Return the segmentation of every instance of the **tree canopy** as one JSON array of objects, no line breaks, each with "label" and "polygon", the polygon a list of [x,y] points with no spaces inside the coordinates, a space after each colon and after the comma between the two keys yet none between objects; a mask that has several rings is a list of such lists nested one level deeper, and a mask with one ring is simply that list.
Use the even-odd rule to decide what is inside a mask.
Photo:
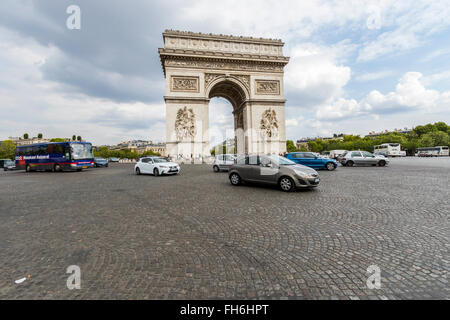
[{"label": "tree canopy", "polygon": [[[319,138],[312,141],[308,142],[308,147],[309,151],[316,152],[335,150],[363,150],[373,152],[374,146],[386,143],[400,143],[402,147],[409,155],[413,155],[416,149],[422,147],[448,146],[450,141],[450,126],[443,122],[436,122],[438,123],[417,126],[409,133],[390,132],[373,137],[361,137],[358,135],[339,135],[335,134],[334,137],[343,137],[343,140],[323,140]],[[287,140],[287,148],[288,152],[292,152],[292,140]],[[304,147],[301,151],[306,151]]]}]

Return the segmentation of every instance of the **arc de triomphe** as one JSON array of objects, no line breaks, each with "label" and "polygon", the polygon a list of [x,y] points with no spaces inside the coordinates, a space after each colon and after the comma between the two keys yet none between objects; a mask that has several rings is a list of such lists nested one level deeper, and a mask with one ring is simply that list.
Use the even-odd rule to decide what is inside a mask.
[{"label": "arc de triomphe", "polygon": [[207,34],[167,30],[163,34],[164,48],[158,49],[166,81],[166,138],[167,154],[174,156],[179,154],[201,156],[210,156],[209,135],[209,100],[214,97],[223,97],[233,105],[234,125],[234,135],[237,153],[277,153],[286,152],[285,111],[284,87],[283,83],[284,67],[290,59],[284,56],[282,50],[284,43],[280,40]]}]

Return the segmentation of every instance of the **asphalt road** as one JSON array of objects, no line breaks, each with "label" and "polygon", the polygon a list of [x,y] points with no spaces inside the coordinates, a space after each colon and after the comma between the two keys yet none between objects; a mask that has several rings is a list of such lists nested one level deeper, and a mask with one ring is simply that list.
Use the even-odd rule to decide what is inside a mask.
[{"label": "asphalt road", "polygon": [[[284,193],[273,187],[253,186],[231,187],[226,173],[214,173],[208,165],[183,165],[180,175],[167,177],[135,176],[131,165],[114,164],[107,168],[92,169],[78,173],[0,172],[0,299],[195,299],[216,298],[335,299],[428,299],[449,298],[449,181],[450,158],[430,159],[409,159],[394,159],[389,167],[340,167],[334,172],[320,171],[321,185],[316,189]],[[81,289],[69,290],[66,285],[68,275],[66,270],[72,264],[81,268]],[[369,276],[367,267],[377,265],[381,271],[381,289],[369,289],[366,283]],[[14,280],[28,278],[18,285]]]}]

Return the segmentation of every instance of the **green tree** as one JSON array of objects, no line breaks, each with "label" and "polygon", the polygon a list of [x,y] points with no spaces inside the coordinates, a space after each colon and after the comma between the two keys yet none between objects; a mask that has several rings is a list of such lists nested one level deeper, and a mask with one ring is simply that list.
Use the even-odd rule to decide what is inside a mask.
[{"label": "green tree", "polygon": [[53,138],[49,140],[51,141],[49,142],[63,142],[67,141],[67,139],[61,138]]},{"label": "green tree", "polygon": [[37,137],[40,139],[44,138],[43,137],[43,134],[42,133],[38,133]]},{"label": "green tree", "polygon": [[29,137],[28,133],[25,133],[23,136],[24,139],[29,139]]},{"label": "green tree", "polygon": [[82,139],[82,137],[81,136],[77,136],[77,141],[81,141]]},{"label": "green tree", "polygon": [[13,141],[11,140],[6,140],[0,143],[0,158],[5,159],[14,159],[15,155],[15,151],[16,147]]},{"label": "green tree", "polygon": [[76,135],[73,135],[72,137],[72,141],[75,141],[76,139]]},{"label": "green tree", "polygon": [[439,131],[445,132],[447,133],[450,128],[450,126],[449,126],[444,122],[438,122],[434,124],[435,128]]},{"label": "green tree", "polygon": [[286,148],[287,152],[293,152],[297,151],[297,149],[293,141],[291,140],[287,140],[286,143]]}]

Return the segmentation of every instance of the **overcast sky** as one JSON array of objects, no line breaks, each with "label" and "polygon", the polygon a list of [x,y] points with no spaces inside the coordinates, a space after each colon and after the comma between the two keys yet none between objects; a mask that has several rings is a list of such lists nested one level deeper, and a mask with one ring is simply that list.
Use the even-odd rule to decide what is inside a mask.
[{"label": "overcast sky", "polygon": [[[366,134],[370,131],[408,127],[438,121],[450,122],[450,1],[299,1],[245,1],[193,1],[43,0],[35,1],[3,0],[0,7],[0,140],[28,132],[32,137],[41,132],[47,137],[69,137],[76,134],[96,144],[113,144],[130,139],[149,139],[165,141],[164,79],[157,49],[163,46],[161,33],[166,29],[260,37],[281,38],[285,43],[284,54],[291,57],[285,75],[287,139],[293,139],[342,133]],[[232,128],[232,107],[224,99],[212,99],[209,125]],[[81,30],[70,30],[66,28],[67,6],[77,4],[81,9]]]}]

